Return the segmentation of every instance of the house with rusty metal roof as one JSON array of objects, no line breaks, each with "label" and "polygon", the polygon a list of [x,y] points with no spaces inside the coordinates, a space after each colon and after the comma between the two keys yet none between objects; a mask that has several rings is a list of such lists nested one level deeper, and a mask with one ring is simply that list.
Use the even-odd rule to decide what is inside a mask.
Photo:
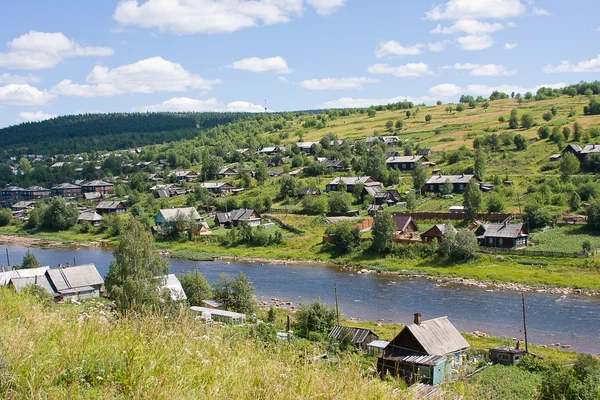
[{"label": "house with rusty metal roof", "polygon": [[421,382],[434,385],[449,379],[453,368],[462,363],[464,354],[470,345],[446,317],[442,317],[423,321],[420,314],[416,313],[412,324],[405,326],[401,332],[388,344],[377,358],[377,370],[383,376],[390,374],[404,379],[409,382]]},{"label": "house with rusty metal roof", "polygon": [[367,345],[372,342],[379,339],[379,336],[369,329],[346,326],[339,325],[335,325],[329,334],[329,339],[334,343],[339,343],[346,341],[350,343],[354,346],[362,350],[367,350]]}]

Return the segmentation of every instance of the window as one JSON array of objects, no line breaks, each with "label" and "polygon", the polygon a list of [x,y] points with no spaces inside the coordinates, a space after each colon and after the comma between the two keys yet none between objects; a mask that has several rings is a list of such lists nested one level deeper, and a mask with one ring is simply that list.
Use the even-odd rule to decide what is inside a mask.
[{"label": "window", "polygon": [[508,356],[504,354],[498,354],[498,359],[501,360],[508,360]]},{"label": "window", "polygon": [[430,190],[431,192],[435,191],[434,186],[435,185],[430,185]]},{"label": "window", "polygon": [[406,165],[404,162],[402,165],[402,169],[406,170],[404,169],[406,169]]},{"label": "window", "polygon": [[488,242],[489,244],[493,244],[493,238],[489,237],[491,238],[488,238]]},{"label": "window", "polygon": [[498,239],[498,244],[501,245],[503,245],[503,239],[501,238]]},{"label": "window", "polygon": [[420,366],[418,369],[418,374],[422,377],[431,379],[432,375],[431,367],[424,366]]},{"label": "window", "polygon": [[464,184],[459,184],[459,190],[461,190],[461,192],[464,188]]}]

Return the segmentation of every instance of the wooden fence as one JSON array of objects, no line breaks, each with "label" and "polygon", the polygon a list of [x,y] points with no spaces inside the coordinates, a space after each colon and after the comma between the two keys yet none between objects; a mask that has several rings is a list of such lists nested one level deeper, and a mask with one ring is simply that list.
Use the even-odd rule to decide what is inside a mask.
[{"label": "wooden fence", "polygon": [[483,248],[479,251],[483,253],[493,254],[497,254],[501,253],[508,254],[514,254],[522,256],[544,257],[561,258],[582,258],[586,256],[583,252],[572,252],[550,251],[533,250],[525,249],[515,249],[493,248]]},{"label": "wooden fence", "polygon": [[[423,219],[438,219],[459,220],[463,220],[467,218],[466,213],[462,212],[450,213],[452,212],[397,212],[393,215],[400,215],[411,216],[414,220]],[[508,219],[514,219],[521,218],[521,216],[517,214],[503,213],[477,213],[474,219],[486,221],[502,222]]]}]

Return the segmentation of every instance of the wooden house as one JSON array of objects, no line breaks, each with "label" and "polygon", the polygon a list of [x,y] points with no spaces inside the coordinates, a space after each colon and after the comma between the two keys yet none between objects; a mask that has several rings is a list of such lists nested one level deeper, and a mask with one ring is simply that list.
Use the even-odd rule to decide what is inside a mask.
[{"label": "wooden house", "polygon": [[442,193],[447,182],[451,184],[453,188],[453,193],[464,193],[467,185],[472,179],[479,181],[474,174],[450,175],[446,175],[439,174],[430,177],[422,188],[423,192],[438,193]]},{"label": "wooden house", "polygon": [[449,379],[452,369],[462,364],[464,354],[470,346],[468,343],[446,317],[442,317],[424,321],[421,320],[421,314],[415,314],[413,323],[404,327],[400,333],[386,346],[381,354],[377,356],[377,370],[382,377],[389,374],[404,379],[410,383],[419,382],[435,385]]},{"label": "wooden house", "polygon": [[242,224],[246,224],[250,226],[258,226],[261,224],[262,216],[254,210],[250,209],[239,209],[229,212],[217,212],[215,219],[215,225],[225,228],[236,227]]},{"label": "wooden house", "polygon": [[100,226],[103,219],[103,217],[99,214],[95,212],[91,211],[83,211],[85,212],[81,212],[78,218],[77,223],[83,223],[87,221],[89,223],[93,226],[96,227]]},{"label": "wooden house", "polygon": [[407,171],[412,171],[416,163],[420,163],[422,164],[429,161],[426,157],[419,155],[412,156],[398,156],[390,157],[386,159],[386,164],[388,169],[394,169],[406,172]]},{"label": "wooden house", "polygon": [[489,352],[489,357],[493,364],[509,365],[514,365],[518,364],[527,353],[525,349],[520,348],[517,341],[517,347],[509,346],[502,346],[490,349]]},{"label": "wooden house", "polygon": [[433,243],[434,241],[438,243],[442,243],[442,236],[449,230],[453,231],[455,234],[457,231],[452,224],[436,224],[428,230],[421,234],[421,240],[426,243]]},{"label": "wooden house", "polygon": [[562,152],[563,156],[566,153],[571,153],[577,157],[582,165],[585,160],[586,156],[589,154],[600,153],[600,145],[594,144],[590,144],[583,147],[573,143],[569,143]]},{"label": "wooden house", "polygon": [[358,177],[338,177],[336,178],[326,185],[326,192],[337,191],[338,185],[340,185],[342,182],[346,184],[347,192],[352,193],[355,185],[361,183],[366,186],[367,184],[380,185],[383,187],[383,184],[379,183],[374,179],[369,176],[362,176]]},{"label": "wooden house", "polygon": [[198,230],[202,229],[204,221],[197,211],[194,207],[187,207],[181,208],[160,209],[155,218],[155,222],[157,227],[162,230],[167,230],[172,228],[174,223],[178,221],[179,218],[186,218],[196,223]]},{"label": "wooden house", "polygon": [[23,196],[22,197],[26,200],[35,200],[46,199],[50,197],[51,192],[50,190],[40,186],[31,186],[24,190]]},{"label": "wooden house", "polygon": [[311,187],[307,187],[302,189],[298,192],[298,196],[300,197],[309,196],[320,196],[321,194],[321,192],[319,188]]},{"label": "wooden house", "polygon": [[396,236],[411,236],[414,234],[418,233],[418,227],[412,217],[408,215],[398,214],[393,214],[392,217],[396,225]]},{"label": "wooden house", "polygon": [[98,204],[95,210],[98,214],[103,215],[111,213],[126,213],[127,208],[124,202],[120,201],[103,201]]},{"label": "wooden house", "polygon": [[295,144],[302,153],[310,153],[314,145],[316,149],[319,145],[320,146],[319,142],[297,142]]},{"label": "wooden house", "polygon": [[237,176],[237,172],[231,168],[227,167],[223,167],[218,171],[217,176],[222,177],[228,178]]},{"label": "wooden house", "polygon": [[267,165],[269,167],[280,167],[284,165],[284,159],[281,157],[275,157],[268,160]]},{"label": "wooden house", "polygon": [[477,238],[480,246],[487,247],[513,249],[523,247],[527,247],[528,243],[528,234],[523,224],[519,223],[512,224],[505,222],[498,224],[481,224],[475,231],[475,235]]},{"label": "wooden house", "polygon": [[51,295],[58,299],[72,298],[79,299],[91,298],[96,297],[100,297],[101,288],[104,282],[97,270],[94,264],[86,264],[78,266],[66,267],[67,268],[60,267],[56,269],[50,269],[45,272],[53,292]]},{"label": "wooden house", "polygon": [[259,154],[267,155],[269,156],[273,156],[285,151],[285,148],[276,146],[272,146],[268,147],[265,147],[258,151]]},{"label": "wooden house", "polygon": [[10,207],[12,211],[16,212],[20,211],[24,211],[26,212],[34,209],[37,202],[29,200],[31,201],[20,201],[14,204]]},{"label": "wooden house", "polygon": [[82,193],[98,193],[102,195],[102,197],[106,197],[112,195],[114,192],[114,186],[112,183],[108,183],[100,180],[94,180],[81,185],[81,189]]},{"label": "wooden house", "polygon": [[417,152],[417,155],[424,156],[428,156],[432,155],[432,150],[429,148],[424,148],[426,149],[422,149]]},{"label": "wooden house", "polygon": [[169,176],[173,176],[177,182],[181,182],[183,181],[190,182],[194,182],[198,180],[199,176],[196,172],[188,170],[183,170],[185,171],[176,171],[172,172]]},{"label": "wooden house", "polygon": [[369,329],[359,328],[339,325],[335,325],[328,335],[331,342],[336,343],[347,341],[356,347],[364,351],[366,350],[369,343],[379,339],[379,336]]},{"label": "wooden house", "polygon": [[237,188],[235,186],[227,182],[204,182],[200,184],[200,188],[205,188],[211,193],[215,194],[224,195],[234,192]]},{"label": "wooden house", "polygon": [[68,199],[78,199],[82,197],[82,191],[81,186],[68,183],[65,183],[58,185],[51,188],[51,197],[62,197]]}]

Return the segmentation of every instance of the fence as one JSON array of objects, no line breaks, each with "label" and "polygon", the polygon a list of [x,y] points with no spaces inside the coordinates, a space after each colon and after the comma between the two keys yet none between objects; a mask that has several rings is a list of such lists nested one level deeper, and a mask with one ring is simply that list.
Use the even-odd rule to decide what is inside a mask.
[{"label": "fence", "polygon": [[524,249],[516,249],[494,248],[486,248],[484,249],[480,249],[480,252],[484,253],[493,254],[503,253],[514,254],[522,256],[544,257],[561,258],[582,258],[586,256],[583,252],[571,252],[549,251],[532,250]]},{"label": "fence", "polygon": [[[461,220],[468,218],[465,212],[399,212],[393,214],[400,215],[410,216],[414,219],[438,219]],[[477,213],[474,218],[478,220],[501,222],[507,219],[514,219],[521,218],[521,216],[517,214],[501,213]]]}]

